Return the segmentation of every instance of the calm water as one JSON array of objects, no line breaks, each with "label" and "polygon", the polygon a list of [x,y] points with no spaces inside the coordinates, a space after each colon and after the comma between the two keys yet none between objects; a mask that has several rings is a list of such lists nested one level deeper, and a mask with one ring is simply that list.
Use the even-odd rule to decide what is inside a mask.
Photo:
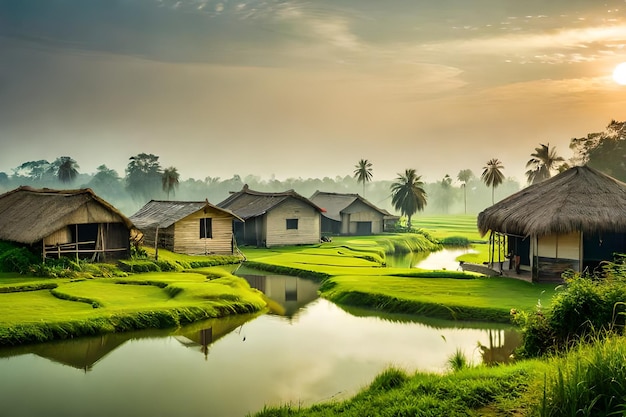
[{"label": "calm water", "polygon": [[455,323],[439,322],[428,325],[399,316],[376,317],[363,310],[346,311],[316,295],[317,283],[297,278],[256,273],[247,277],[252,285],[260,288],[275,300],[271,313],[207,321],[175,331],[144,331],[0,350],[0,416],[184,416],[242,416],[262,409],[265,404],[287,403],[308,405],[320,401],[350,396],[366,385],[387,366],[394,365],[410,370],[445,371],[447,358],[459,347],[476,363],[496,358],[505,359],[519,342],[519,334],[508,328],[480,325],[458,328]]},{"label": "calm water", "polygon": [[387,266],[391,267],[420,268],[430,270],[451,270],[453,271],[460,270],[459,262],[454,260],[459,256],[469,253],[475,253],[476,251],[468,248],[454,249],[445,249],[435,252],[420,252],[398,255],[387,256]]}]

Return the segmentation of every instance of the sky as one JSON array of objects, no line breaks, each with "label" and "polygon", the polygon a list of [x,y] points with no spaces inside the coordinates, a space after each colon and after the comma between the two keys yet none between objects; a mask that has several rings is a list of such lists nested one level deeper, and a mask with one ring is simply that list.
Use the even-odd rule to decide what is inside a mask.
[{"label": "sky", "polygon": [[143,152],[158,155],[162,167],[176,166],[182,179],[255,175],[264,178],[318,178],[351,175],[360,159],[372,161],[374,180],[391,180],[409,167],[429,183],[470,168],[477,176],[490,158],[502,160],[505,175],[523,181],[526,162],[538,144],[549,143],[563,157],[570,158],[569,140],[603,130],[612,119],[626,121],[626,86],[616,84],[611,75],[616,65],[626,61],[626,0],[237,0],[0,0],[0,171],[8,173],[25,161],[71,156],[85,173],[93,173],[103,163],[123,176],[130,157]]}]

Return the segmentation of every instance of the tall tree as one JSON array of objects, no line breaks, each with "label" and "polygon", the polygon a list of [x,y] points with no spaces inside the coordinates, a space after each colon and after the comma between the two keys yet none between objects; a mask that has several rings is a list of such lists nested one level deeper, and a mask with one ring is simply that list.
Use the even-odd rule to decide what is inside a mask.
[{"label": "tall tree", "polygon": [[395,183],[391,183],[392,203],[395,209],[400,211],[403,215],[407,216],[407,229],[411,230],[411,217],[418,211],[422,211],[427,203],[427,197],[421,177],[417,175],[415,169],[406,169],[404,174],[399,173]]},{"label": "tall tree", "polygon": [[469,169],[465,169],[460,171],[457,175],[457,179],[462,183],[462,186],[464,194],[464,214],[467,214],[467,200],[466,189],[468,181],[470,181],[474,176],[473,172]]},{"label": "tall tree", "polygon": [[158,161],[159,157],[153,154],[140,153],[138,155],[130,157],[126,170],[126,186],[127,190],[134,198],[139,200],[143,199],[147,199],[158,194],[161,183],[161,179],[162,169]]},{"label": "tall tree", "polygon": [[74,181],[78,175],[78,170],[79,166],[75,160],[68,156],[61,156],[55,160],[52,164],[55,174],[59,181],[66,184]]},{"label": "tall tree", "polygon": [[449,208],[450,204],[453,199],[452,188],[452,179],[447,173],[439,183],[440,188],[439,199],[439,204],[441,208],[444,213],[448,213]]},{"label": "tall tree", "polygon": [[564,162],[564,158],[558,155],[555,147],[550,148],[549,142],[547,145],[541,144],[539,147],[535,148],[535,152],[531,154],[531,159],[527,162],[526,167],[530,169],[525,173],[527,178],[528,184],[534,184],[545,180],[551,177],[553,171],[558,171],[560,167]]},{"label": "tall tree", "polygon": [[363,184],[363,196],[365,196],[365,183],[372,181],[373,176],[372,169],[372,163],[365,159],[361,159],[355,166],[354,177],[358,182]]},{"label": "tall tree", "polygon": [[22,178],[26,178],[33,181],[43,181],[51,178],[53,173],[52,165],[46,160],[39,160],[35,161],[30,161],[22,163],[21,165],[13,169],[14,177]]},{"label": "tall tree", "polygon": [[571,138],[570,147],[574,152],[573,162],[577,164],[587,164],[591,167],[597,169],[622,181],[626,181],[626,145],[626,121],[618,121],[612,120],[603,132],[590,133],[584,138]]},{"label": "tall tree", "polygon": [[167,199],[169,200],[170,191],[175,194],[175,190],[179,187],[179,173],[175,167],[170,167],[165,169],[162,175],[162,187],[164,191],[165,191],[167,195]]},{"label": "tall tree", "polygon": [[487,186],[492,188],[492,204],[494,204],[494,194],[495,188],[503,182],[504,178],[502,171],[504,167],[500,161],[495,158],[491,158],[487,163],[485,167],[483,167],[483,171],[480,177]]}]

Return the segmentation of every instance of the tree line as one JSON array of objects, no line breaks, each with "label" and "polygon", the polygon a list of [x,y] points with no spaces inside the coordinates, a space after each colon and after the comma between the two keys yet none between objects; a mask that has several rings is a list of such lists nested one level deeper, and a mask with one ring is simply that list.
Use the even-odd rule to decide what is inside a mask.
[{"label": "tree line", "polygon": [[[360,159],[348,175],[319,178],[290,178],[281,181],[274,178],[267,180],[255,175],[240,176],[236,174],[226,179],[208,176],[201,180],[191,178],[183,181],[176,167],[162,167],[157,154],[142,153],[130,157],[123,176],[102,163],[93,174],[81,173],[79,163],[69,156],[62,156],[51,162],[44,160],[27,161],[14,168],[11,174],[0,172],[0,193],[21,185],[55,188],[89,188],[127,214],[131,214],[151,199],[172,199],[188,201],[201,201],[206,199],[215,204],[227,198],[230,192],[239,191],[246,183],[251,189],[268,192],[279,192],[291,189],[308,198],[317,191],[360,194],[377,206],[408,217],[422,211],[429,214],[442,213],[477,213],[495,201],[519,190],[523,186],[515,180],[504,175],[505,166],[495,157],[486,162],[479,177],[469,168],[461,169],[454,177],[447,174],[440,180],[425,184],[415,168],[406,168],[392,181],[374,179],[374,163],[367,159]],[[536,184],[573,165],[586,164],[626,182],[626,136],[626,122],[612,121],[604,131],[571,140],[570,146],[574,156],[567,161],[548,144],[540,144],[531,154],[526,166],[527,184]]]}]

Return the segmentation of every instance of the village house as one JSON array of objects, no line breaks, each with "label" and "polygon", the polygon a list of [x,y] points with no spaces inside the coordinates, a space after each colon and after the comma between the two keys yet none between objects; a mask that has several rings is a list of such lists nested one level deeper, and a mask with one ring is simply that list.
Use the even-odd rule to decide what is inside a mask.
[{"label": "village house", "polygon": [[365,235],[380,234],[388,229],[390,224],[392,227],[400,218],[392,215],[387,211],[377,207],[364,198],[357,194],[346,194],[316,191],[310,199],[314,203],[325,210],[322,214],[321,225],[322,234],[327,235]]},{"label": "village house", "polygon": [[321,238],[320,227],[320,214],[323,210],[308,199],[291,190],[277,193],[261,192],[250,190],[246,184],[241,191],[232,193],[228,198],[218,204],[219,207],[230,210],[243,220],[236,220],[233,225],[235,237],[238,244],[262,247],[268,247],[286,245],[298,245],[319,243]]},{"label": "village house", "polygon": [[478,228],[482,235],[489,234],[491,265],[502,264],[504,268],[517,268],[519,272],[530,271],[533,281],[560,281],[562,273],[567,270],[579,272],[597,267],[602,261],[612,261],[615,253],[626,253],[626,184],[587,166],[577,166],[542,182],[530,186],[506,198],[481,212],[478,216]]},{"label": "village house", "polygon": [[144,245],[152,247],[163,248],[174,252],[195,255],[224,254],[232,254],[236,251],[232,227],[233,221],[243,221],[240,217],[227,210],[211,204],[207,201],[202,202],[162,201],[152,200],[130,217],[131,221],[141,230],[144,236]]},{"label": "village house", "polygon": [[131,240],[139,237],[132,221],[107,202],[100,198],[90,189],[66,190],[39,189],[23,186],[0,195],[0,240],[19,243],[37,247],[41,252],[43,258],[72,257],[97,261],[107,261],[129,257]]}]

